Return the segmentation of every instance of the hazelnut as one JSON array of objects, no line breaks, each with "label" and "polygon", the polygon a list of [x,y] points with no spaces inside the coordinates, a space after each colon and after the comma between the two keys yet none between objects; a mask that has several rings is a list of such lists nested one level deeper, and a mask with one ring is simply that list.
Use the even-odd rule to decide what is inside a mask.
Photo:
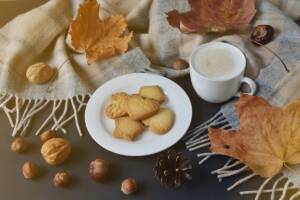
[{"label": "hazelnut", "polygon": [[189,63],[186,61],[182,59],[178,58],[178,60],[177,58],[173,64],[173,68],[177,70],[181,70],[185,69],[189,67]]},{"label": "hazelnut", "polygon": [[109,168],[109,166],[108,162],[102,159],[98,158],[90,163],[89,173],[91,178],[96,181],[100,182],[104,180],[107,176]]},{"label": "hazelnut", "polygon": [[48,131],[43,132],[40,136],[41,141],[44,143],[48,140],[54,138],[58,136],[51,130],[46,130]]},{"label": "hazelnut", "polygon": [[53,182],[56,187],[63,187],[67,186],[70,182],[70,178],[71,179],[69,174],[66,172],[60,172],[56,174],[53,179]]},{"label": "hazelnut", "polygon": [[11,144],[11,149],[13,152],[22,153],[28,149],[29,145],[25,139],[20,137],[18,138],[16,138]]},{"label": "hazelnut", "polygon": [[258,45],[256,46],[263,45],[264,45],[268,43],[273,39],[274,31],[273,27],[269,25],[257,25],[252,32],[250,38],[253,44]]},{"label": "hazelnut", "polygon": [[58,165],[64,162],[69,156],[71,152],[71,146],[69,142],[66,139],[62,138],[53,138],[48,140],[42,145],[41,152],[41,153],[44,159],[48,164],[53,165]]},{"label": "hazelnut", "polygon": [[129,195],[137,191],[137,186],[136,181],[132,178],[128,178],[124,180],[121,185],[121,190],[124,194]]},{"label": "hazelnut", "polygon": [[38,167],[35,163],[27,161],[27,162],[24,163],[22,169],[23,174],[24,178],[28,179],[32,179],[36,177],[37,176],[39,172],[39,168]]}]

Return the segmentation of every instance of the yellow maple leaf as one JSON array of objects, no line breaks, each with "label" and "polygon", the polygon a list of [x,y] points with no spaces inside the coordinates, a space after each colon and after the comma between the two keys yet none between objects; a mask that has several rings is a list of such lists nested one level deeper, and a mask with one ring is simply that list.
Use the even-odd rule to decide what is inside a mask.
[{"label": "yellow maple leaf", "polygon": [[240,121],[240,130],[234,131],[228,131],[220,129],[209,129],[209,135],[211,142],[211,150],[216,153],[226,155],[238,159],[246,165],[257,174],[263,177],[271,177],[279,173],[282,169],[285,166],[300,164],[300,100],[293,101],[283,108],[270,106],[263,98],[255,96],[250,96],[242,95],[241,99],[234,105]]},{"label": "yellow maple leaf", "polygon": [[97,60],[102,60],[127,51],[128,49],[128,44],[132,37],[132,32],[126,35],[124,35],[125,30],[126,32],[127,24],[125,18],[121,15],[113,15],[105,20],[101,20],[99,17],[100,6],[96,0],[86,0],[80,7],[78,10],[78,14],[75,20],[71,23],[69,31],[71,38],[72,45],[75,50],[81,53],[86,53],[87,63],[90,64]]}]

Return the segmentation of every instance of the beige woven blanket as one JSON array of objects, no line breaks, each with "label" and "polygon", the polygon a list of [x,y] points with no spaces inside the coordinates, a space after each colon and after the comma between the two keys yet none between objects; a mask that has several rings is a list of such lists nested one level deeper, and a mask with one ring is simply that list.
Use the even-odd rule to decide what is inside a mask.
[{"label": "beige woven blanket", "polygon": [[[273,57],[262,50],[259,51],[262,61],[251,54],[251,46],[238,36],[231,35],[220,38],[214,38],[197,34],[184,34],[168,25],[165,13],[173,9],[184,11],[190,9],[186,0],[99,0],[101,7],[100,16],[104,18],[111,14],[121,13],[126,16],[130,29],[136,33],[130,45],[130,50],[125,54],[87,66],[84,55],[79,55],[70,50],[67,40],[68,36],[67,31],[71,20],[76,16],[78,7],[84,0],[51,0],[43,5],[17,17],[0,29],[0,106],[5,112],[13,129],[13,136],[25,134],[32,118],[47,107],[52,107],[52,111],[49,116],[36,132],[37,135],[47,127],[65,132],[64,125],[70,121],[75,121],[79,134],[82,135],[78,121],[78,112],[83,110],[90,94],[103,83],[119,75],[134,72],[149,72],[158,73],[170,77],[177,76],[188,73],[189,70],[177,71],[170,68],[176,58],[188,59],[191,52],[197,45],[215,39],[231,42],[243,49],[248,58],[247,74],[253,78],[258,75],[260,67],[268,64]],[[26,80],[25,73],[28,66],[37,62],[45,62],[56,68],[69,59],[60,70],[57,80],[48,85],[32,85]],[[275,26],[280,31],[284,29],[282,15],[276,15],[277,12],[266,6],[259,11],[257,23],[267,22]],[[285,6],[285,9],[296,15],[292,6]],[[278,45],[275,41],[269,46],[275,50]],[[300,3],[296,1],[288,1],[294,6]],[[278,16],[278,20],[268,20],[273,16]],[[273,1],[279,5],[284,4],[279,1]]]}]

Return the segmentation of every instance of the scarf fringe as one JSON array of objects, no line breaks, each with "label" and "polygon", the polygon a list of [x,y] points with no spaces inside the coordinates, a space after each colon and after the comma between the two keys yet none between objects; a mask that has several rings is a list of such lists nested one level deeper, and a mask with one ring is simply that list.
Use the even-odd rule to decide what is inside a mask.
[{"label": "scarf fringe", "polygon": [[[203,149],[207,150],[207,147],[210,146],[210,140],[208,134],[208,128],[219,128],[227,130],[232,130],[232,125],[228,121],[222,112],[219,112],[211,118],[205,122],[199,125],[192,130],[188,132],[184,138],[186,147],[188,151],[193,151]],[[290,196],[289,200],[297,200],[300,196],[300,191],[295,185],[289,186],[294,183],[290,182],[287,177],[282,175],[275,180],[273,184],[271,189],[265,189],[266,185],[275,177],[270,177],[263,182],[258,190],[244,191],[240,192],[240,195],[256,195],[254,200],[259,200],[262,194],[270,194],[271,200],[275,200],[276,193],[280,193],[279,200],[284,200],[288,191],[297,190],[292,196]],[[211,174],[215,174],[220,182],[225,178],[231,177],[245,173],[251,171],[248,167],[241,162],[232,158],[229,158],[222,167],[211,172]],[[230,191],[242,184],[257,176],[253,172],[241,178],[227,188],[227,191]],[[214,156],[221,156],[215,153],[209,152],[204,152],[196,154],[200,160],[197,164],[201,165]],[[284,179],[285,181],[283,187],[278,186],[283,184],[281,183]]]},{"label": "scarf fringe", "polygon": [[216,114],[211,118],[205,122],[196,127],[187,133],[187,135],[183,138],[186,142],[186,148],[190,151],[192,151],[206,147],[210,145],[208,134],[208,128],[212,127],[215,128],[221,128],[226,130],[230,130],[232,127],[231,125],[222,112],[219,112]]},{"label": "scarf fringe", "polygon": [[[267,179],[263,182],[258,190],[246,191],[244,191],[240,192],[240,195],[256,195],[255,198],[255,200],[259,200],[260,196],[265,193],[270,194],[270,198],[271,200],[275,200],[276,198],[276,193],[281,192],[279,197],[278,200],[282,200],[286,199],[287,192],[289,191],[298,190],[291,196],[290,196],[289,200],[294,200],[298,197],[300,197],[300,192],[296,186],[294,186],[292,182],[288,180],[289,179],[283,176],[278,177],[273,183],[272,188],[268,189],[264,189],[267,185],[274,177],[271,177]],[[283,181],[284,180],[285,182],[283,183],[283,187],[279,187],[279,183]]]},{"label": "scarf fringe", "polygon": [[50,129],[54,131],[61,131],[65,134],[67,134],[67,130],[63,127],[72,120],[75,123],[79,136],[83,136],[78,117],[79,112],[86,106],[88,99],[89,101],[90,94],[84,95],[79,95],[74,97],[61,100],[43,100],[39,99],[37,100],[23,99],[13,95],[5,94],[0,94],[0,109],[2,109],[6,115],[8,119],[10,125],[12,129],[12,137],[21,136],[25,136],[26,132],[32,121],[33,117],[36,116],[48,106],[52,106],[52,109],[49,115],[42,123],[35,133],[36,137],[38,135],[50,124],[51,128]]},{"label": "scarf fringe", "polygon": [[[217,128],[221,128],[227,130],[233,129],[231,125],[222,112],[218,112],[211,118],[205,122],[199,125],[187,133],[185,137],[182,139],[186,141],[185,144],[188,151],[193,151],[202,149],[210,146],[210,142],[208,134],[208,128],[212,127]],[[197,154],[197,157],[202,159],[197,163],[200,165],[204,163],[208,160],[213,156],[218,154],[212,153],[199,153],[201,154]]]}]

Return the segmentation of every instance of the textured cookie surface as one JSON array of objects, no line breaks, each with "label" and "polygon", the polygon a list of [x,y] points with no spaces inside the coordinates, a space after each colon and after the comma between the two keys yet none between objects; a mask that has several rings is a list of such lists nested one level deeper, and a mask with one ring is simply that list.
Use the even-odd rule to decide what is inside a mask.
[{"label": "textured cookie surface", "polygon": [[161,108],[155,115],[149,118],[142,121],[146,126],[149,126],[149,130],[152,132],[159,134],[163,134],[168,132],[172,127],[174,122],[174,116],[173,111],[167,108]]},{"label": "textured cookie surface", "polygon": [[137,137],[143,132],[145,128],[143,124],[141,122],[130,119],[132,118],[126,117],[122,117],[115,120],[115,125],[114,136],[118,138],[121,138],[132,141],[133,140]]},{"label": "textured cookie surface", "polygon": [[133,95],[129,97],[127,101],[127,107],[126,109],[128,114],[131,119],[138,120],[142,120],[151,116],[155,114],[159,109],[160,105],[158,101],[151,99],[145,98],[139,95]]},{"label": "textured cookie surface", "polygon": [[139,95],[143,96],[143,97],[152,99],[156,100],[161,103],[165,101],[165,96],[162,90],[159,86],[155,85],[156,86],[142,86],[139,91]]},{"label": "textured cookie surface", "polygon": [[120,93],[113,94],[111,98],[111,102],[107,107],[105,111],[105,112],[107,116],[108,117],[113,119],[121,117],[126,115],[127,114],[126,110],[127,100],[129,96],[129,95],[123,92],[118,92]]}]

